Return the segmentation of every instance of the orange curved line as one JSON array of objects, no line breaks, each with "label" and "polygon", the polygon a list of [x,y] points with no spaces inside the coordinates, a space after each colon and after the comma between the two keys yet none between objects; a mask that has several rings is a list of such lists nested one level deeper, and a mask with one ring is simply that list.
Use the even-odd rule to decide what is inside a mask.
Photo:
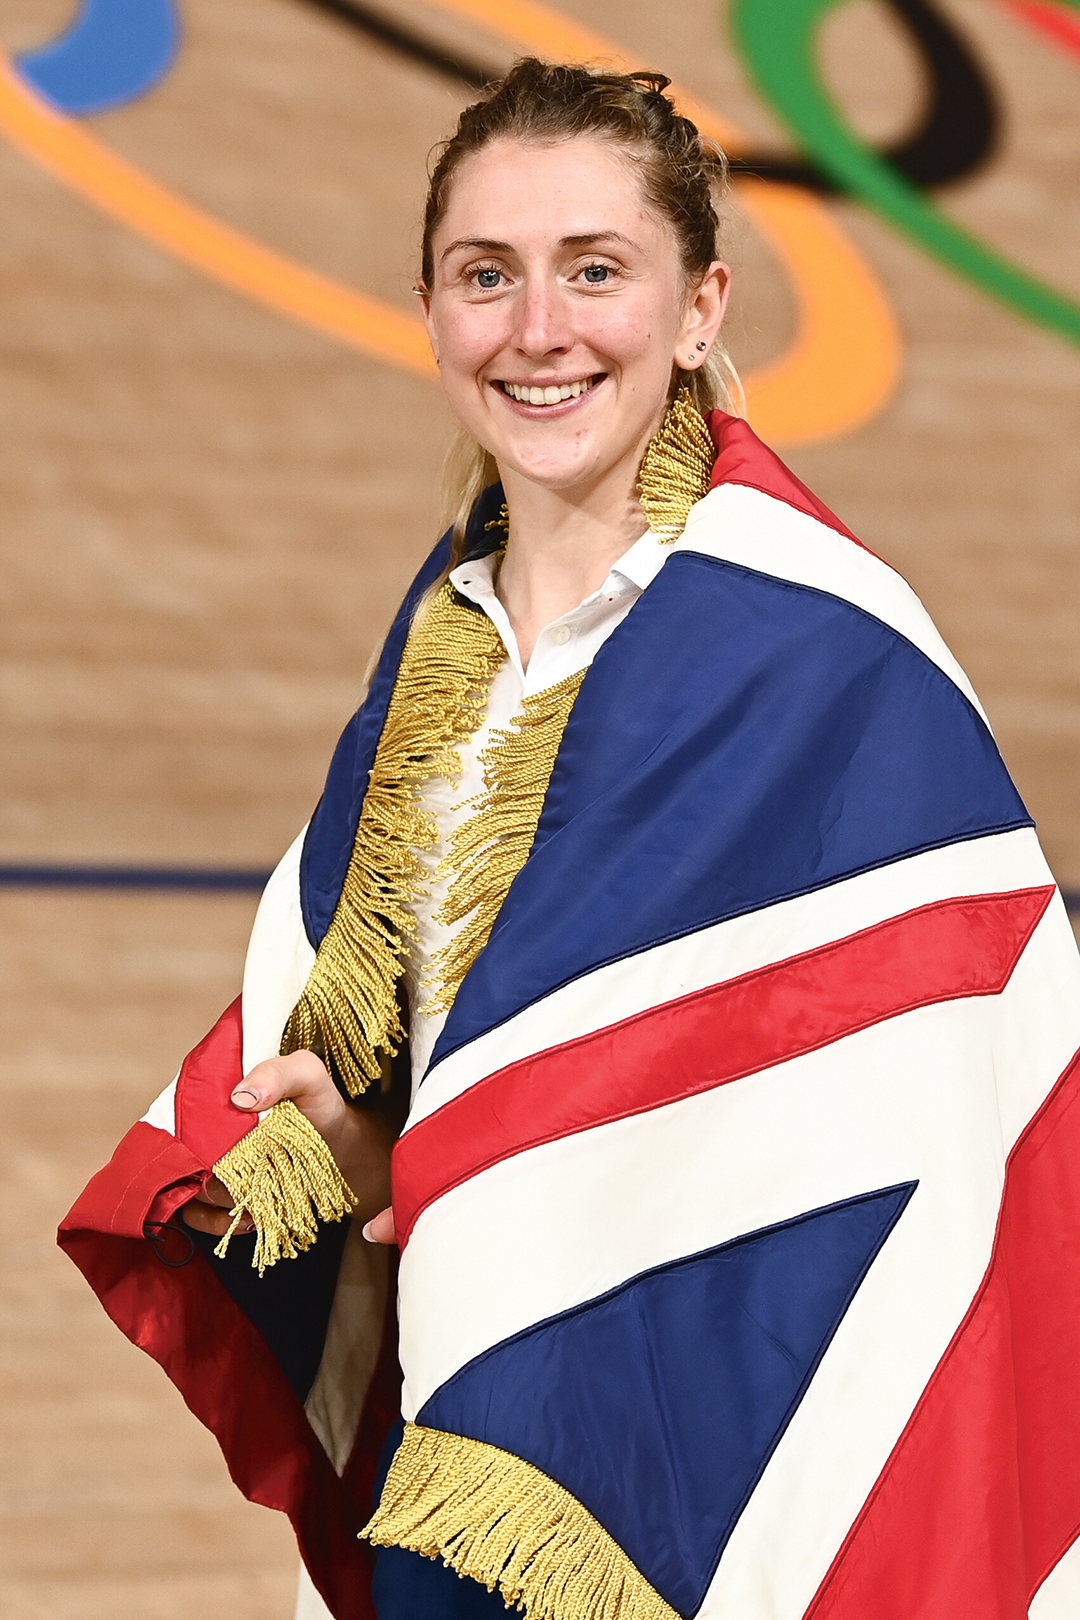
[{"label": "orange curved line", "polygon": [[[631,62],[624,51],[610,40],[535,0],[429,0],[435,8],[467,18],[514,45],[549,60],[609,65],[621,72],[644,68],[642,61]],[[735,152],[740,138],[737,129],[674,85],[676,96],[687,115],[701,128],[709,121],[709,134]]]},{"label": "orange curved line", "polygon": [[[896,318],[881,284],[822,204],[800,188],[742,178],[733,185],[737,201],[771,245],[789,275],[797,302],[797,329],[793,344],[773,363],[746,380],[746,389],[753,426],[766,438],[790,444],[815,442],[849,432],[874,417],[893,395],[901,372],[902,342]],[[642,66],[609,40],[533,0],[431,0],[439,8],[468,18],[515,45],[552,60],[603,61],[624,70]],[[736,156],[745,140],[736,128],[677,85],[672,87],[681,109],[707,134]]]},{"label": "orange curved line", "polygon": [[858,252],[820,204],[802,189],[749,179],[736,182],[740,205],[770,242],[791,276],[798,303],[796,335],[792,344],[777,360],[747,378],[748,413],[755,428],[765,439],[789,445],[819,442],[849,433],[875,417],[889,401],[899,384],[902,366],[902,336],[889,298]]},{"label": "orange curved line", "polygon": [[183,260],[263,304],[374,357],[429,377],[437,374],[421,323],[386,305],[293,262],[193,206],[115,154],[33,92],[0,51],[0,126],[12,143],[98,207]]},{"label": "orange curved line", "polygon": [[[187,262],[267,306],[374,357],[429,377],[436,373],[421,324],[392,307],[301,266],[199,210],[109,150],[70,119],[52,109],[26,85],[0,51],[0,126],[16,146],[109,214]],[[798,189],[748,180],[737,182],[738,200],[773,246],[791,276],[799,306],[797,335],[785,355],[746,382],[753,422],[764,436],[790,444],[814,442],[847,432],[873,417],[893,393],[900,370],[900,339],[891,307],[863,260],[817,201]],[[445,9],[465,15],[523,47],[554,58],[601,59],[625,66],[625,59],[614,45],[532,0],[434,0]],[[736,129],[686,93],[677,91],[681,105],[703,130],[735,152],[741,140]]]}]

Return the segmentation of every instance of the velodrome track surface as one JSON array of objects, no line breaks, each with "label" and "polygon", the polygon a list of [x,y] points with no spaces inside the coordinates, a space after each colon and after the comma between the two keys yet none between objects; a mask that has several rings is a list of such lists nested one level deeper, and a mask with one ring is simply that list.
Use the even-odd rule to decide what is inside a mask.
[{"label": "velodrome track surface", "polygon": [[[378,15],[431,50],[410,53],[312,0],[182,0],[180,51],[142,95],[56,129],[50,168],[19,88],[0,101],[0,499],[4,628],[0,649],[0,879],[23,867],[183,868],[219,874],[268,868],[307,816],[376,637],[434,533],[444,413],[422,369],[375,353],[352,293],[412,320],[410,281],[426,154],[469,96],[453,61],[501,68],[515,49],[481,1],[379,0]],[[7,1620],[288,1620],[295,1561],[285,1524],[238,1499],[213,1448],[154,1367],[121,1339],[51,1242],[57,1218],[235,991],[254,893],[0,885],[3,1026],[0,1247],[0,1609]],[[739,290],[731,343],[797,473],[918,588],[979,690],[1062,884],[1080,892],[1080,349],[1063,322],[1037,322],[863,203],[802,192],[785,204],[777,190],[744,194],[729,231]],[[1080,305],[1080,12],[1074,6],[943,0],[929,9],[956,30],[992,97],[997,137],[964,157],[944,121],[930,156],[964,170],[928,197],[985,248]],[[792,141],[733,38],[731,7],[701,0],[565,0],[555,22],[602,36],[638,65],[659,67],[742,134],[743,152],[791,157]],[[855,0],[825,17],[819,48],[824,77],[850,125],[872,145],[901,147],[926,106],[927,70],[897,5]],[[259,299],[243,289],[244,246],[218,272],[151,230],[131,199],[148,183],[283,263],[342,289],[333,320],[287,309],[280,279]],[[74,0],[0,0],[0,45],[13,57],[56,39],[71,20]],[[846,347],[828,338],[840,287],[860,337]],[[111,155],[136,177],[107,210],[101,192]],[[816,288],[797,251],[813,240],[836,254]],[[536,28],[538,13],[507,2],[502,15]],[[819,348],[805,348],[807,307],[817,309]],[[961,94],[954,63],[940,94]]]}]

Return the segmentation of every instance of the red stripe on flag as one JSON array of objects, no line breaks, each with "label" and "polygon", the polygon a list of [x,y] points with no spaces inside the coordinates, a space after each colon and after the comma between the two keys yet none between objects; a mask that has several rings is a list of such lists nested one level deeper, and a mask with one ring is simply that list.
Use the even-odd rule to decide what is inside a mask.
[{"label": "red stripe on flag", "polygon": [[235,1482],[249,1499],[288,1513],[312,1577],[338,1620],[376,1620],[369,1589],[374,1553],[356,1538],[371,1509],[371,1495],[380,1448],[401,1402],[392,1288],[383,1347],[364,1405],[350,1466],[340,1481],[309,1423],[303,1407],[258,1329],[231,1297],[204,1254],[187,1252],[182,1231],[159,1230],[153,1243],[146,1240],[145,1221],[167,1222],[206,1180],[210,1166],[254,1124],[227,1100],[242,1074],[242,1005],[237,999],[185,1061],[177,1089],[177,1137],[142,1120],[127,1133],[109,1164],[92,1179],[61,1227],[57,1240],[88,1280],[110,1317],[134,1343],[155,1358],[179,1389],[192,1411],[216,1436]]},{"label": "red stripe on flag", "polygon": [[493,1164],[539,1144],[688,1097],[816,1049],[883,1020],[934,1002],[1001,992],[1054,892],[1051,886],[989,896],[954,898],[920,908],[809,952],[653,1008],[601,1030],[518,1061],[484,1079],[406,1132],[393,1155],[394,1209],[399,1242],[404,1244],[421,1212],[438,1197]]},{"label": "red stripe on flag", "polygon": [[1080,1061],[1078,1055],[1010,1155],[994,1249],[984,1282],[806,1615],[807,1620],[959,1620],[1027,1620],[1029,1601],[1080,1530],[1080,1204]]},{"label": "red stripe on flag", "polygon": [[717,453],[710,484],[711,489],[730,484],[744,485],[779,500],[837,532],[864,551],[868,549],[812,491],[795,476],[772,450],[758,438],[745,420],[714,410],[707,415],[706,422]]},{"label": "red stripe on flag", "polygon": [[228,1099],[243,1075],[243,1035],[242,1000],[238,997],[226,1010],[204,1038],[185,1059],[177,1084],[175,1110],[177,1136],[208,1166],[212,1166],[258,1123],[257,1117],[236,1108]]},{"label": "red stripe on flag", "polygon": [[124,1136],[108,1164],[91,1179],[65,1220],[61,1230],[89,1230],[121,1237],[144,1239],[144,1224],[148,1219],[167,1221],[179,1206],[189,1201],[206,1182],[208,1170],[181,1142],[167,1132],[140,1120]]},{"label": "red stripe on flag", "polygon": [[232,1106],[229,1096],[242,1077],[242,1004],[238,997],[184,1061],[175,1091],[175,1135],[141,1120],[126,1133],[109,1163],[91,1179],[63,1224],[62,1231],[90,1231],[143,1239],[146,1220],[165,1222],[204,1185],[214,1163],[256,1124],[253,1118]]}]

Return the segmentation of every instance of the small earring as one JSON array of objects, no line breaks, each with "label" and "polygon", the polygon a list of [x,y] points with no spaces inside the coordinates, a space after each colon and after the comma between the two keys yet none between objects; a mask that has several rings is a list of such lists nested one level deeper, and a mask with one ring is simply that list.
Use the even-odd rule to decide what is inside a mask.
[{"label": "small earring", "polygon": [[705,351],[707,348],[707,343],[704,341],[699,341],[697,344],[698,351]]}]

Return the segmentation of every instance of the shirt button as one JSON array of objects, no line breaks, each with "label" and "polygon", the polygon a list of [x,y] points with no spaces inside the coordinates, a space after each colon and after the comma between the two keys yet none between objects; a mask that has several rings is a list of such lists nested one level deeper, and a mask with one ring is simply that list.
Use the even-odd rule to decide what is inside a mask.
[{"label": "shirt button", "polygon": [[558,626],[551,630],[550,635],[551,642],[558,646],[564,646],[570,641],[572,632],[568,626]]}]

